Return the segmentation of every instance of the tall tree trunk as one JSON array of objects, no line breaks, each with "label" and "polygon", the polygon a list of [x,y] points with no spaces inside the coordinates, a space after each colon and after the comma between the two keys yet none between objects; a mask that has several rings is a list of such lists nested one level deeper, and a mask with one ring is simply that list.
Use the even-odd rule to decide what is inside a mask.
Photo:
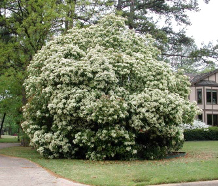
[{"label": "tall tree trunk", "polygon": [[18,142],[20,142],[20,127],[18,127],[18,132],[17,130],[18,134]]},{"label": "tall tree trunk", "polygon": [[135,0],[131,0],[130,5],[130,13],[128,18],[129,26],[130,29],[133,29],[134,27],[133,23],[134,19],[134,14],[135,6],[134,8],[135,4]]},{"label": "tall tree trunk", "polygon": [[121,11],[122,9],[122,2],[121,1],[123,0],[118,0],[117,9],[117,11]]},{"label": "tall tree trunk", "polygon": [[69,29],[73,28],[74,21],[75,17],[75,12],[76,0],[71,0],[70,4],[71,2],[71,7],[70,5],[71,8],[69,14],[70,21],[69,24]]},{"label": "tall tree trunk", "polygon": [[68,0],[67,2],[67,6],[71,7],[65,11],[67,11],[66,13],[67,17],[66,19],[68,20],[65,20],[65,32],[69,29],[73,28],[73,25],[75,17],[75,7],[77,2],[75,1],[77,0]]},{"label": "tall tree trunk", "polygon": [[4,113],[3,116],[1,123],[0,130],[0,137],[1,139],[2,130],[4,122],[6,115],[6,113]]},{"label": "tall tree trunk", "polygon": [[[22,102],[23,106],[26,105],[27,101],[26,94],[24,86],[22,86]],[[23,79],[23,81],[24,81],[24,80]]]}]

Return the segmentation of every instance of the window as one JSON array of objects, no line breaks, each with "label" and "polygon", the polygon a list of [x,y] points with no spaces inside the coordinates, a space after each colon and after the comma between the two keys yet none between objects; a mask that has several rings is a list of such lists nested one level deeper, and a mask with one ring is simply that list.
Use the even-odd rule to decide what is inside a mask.
[{"label": "window", "polygon": [[212,125],[212,115],[211,114],[207,114],[207,123],[208,125]]},{"label": "window", "polygon": [[197,102],[198,104],[202,104],[202,89],[197,89]]},{"label": "window", "polygon": [[217,90],[208,89],[207,88],[206,93],[207,104],[217,104]]},{"label": "window", "polygon": [[199,121],[203,121],[203,117],[202,114],[200,115],[198,115],[198,119]]},{"label": "window", "polygon": [[216,114],[211,115],[213,114],[207,114],[207,124],[209,125],[218,126],[218,115]]}]

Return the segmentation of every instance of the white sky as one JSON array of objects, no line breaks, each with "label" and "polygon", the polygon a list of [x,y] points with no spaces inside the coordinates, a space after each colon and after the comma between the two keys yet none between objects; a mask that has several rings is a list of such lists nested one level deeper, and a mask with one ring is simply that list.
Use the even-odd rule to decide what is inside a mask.
[{"label": "white sky", "polygon": [[209,4],[206,4],[202,1],[204,0],[199,0],[199,5],[200,11],[191,13],[188,14],[192,24],[191,26],[187,27],[187,34],[188,36],[192,36],[195,40],[197,45],[200,47],[202,42],[203,43],[208,44],[211,40],[215,44],[218,39],[218,21],[217,23],[218,15],[218,0],[210,0]]}]

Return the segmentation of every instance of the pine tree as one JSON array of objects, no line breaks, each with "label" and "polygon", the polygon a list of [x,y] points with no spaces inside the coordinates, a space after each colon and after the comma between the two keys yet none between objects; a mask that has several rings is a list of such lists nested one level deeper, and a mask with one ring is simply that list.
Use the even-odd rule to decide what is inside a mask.
[{"label": "pine tree", "polygon": [[[180,1],[182,0],[169,0],[171,1],[159,0],[116,0],[115,3],[117,12],[125,17],[128,17],[128,22],[129,28],[132,28],[141,33],[148,33],[152,35],[158,42],[157,43],[158,48],[162,50],[162,55],[172,55],[179,52],[181,46],[188,46],[193,43],[193,39],[187,37],[185,32],[181,29],[180,31],[174,31],[175,23],[179,26],[183,26],[183,27],[191,24],[188,18],[187,11],[198,11],[198,0]],[[207,3],[209,1],[204,1]]]}]

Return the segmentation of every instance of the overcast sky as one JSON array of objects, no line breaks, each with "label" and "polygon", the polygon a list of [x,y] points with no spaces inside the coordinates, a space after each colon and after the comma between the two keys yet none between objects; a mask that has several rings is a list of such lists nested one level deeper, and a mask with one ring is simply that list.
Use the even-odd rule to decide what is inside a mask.
[{"label": "overcast sky", "polygon": [[189,36],[193,36],[194,40],[195,39],[198,46],[201,46],[201,43],[205,43],[206,45],[209,41],[213,41],[215,44],[218,39],[218,21],[217,23],[218,17],[218,0],[210,0],[209,4],[207,4],[203,3],[203,0],[199,0],[200,6],[199,6],[201,10],[198,12],[189,13],[189,15],[192,25],[188,27],[187,28],[187,35]]}]

